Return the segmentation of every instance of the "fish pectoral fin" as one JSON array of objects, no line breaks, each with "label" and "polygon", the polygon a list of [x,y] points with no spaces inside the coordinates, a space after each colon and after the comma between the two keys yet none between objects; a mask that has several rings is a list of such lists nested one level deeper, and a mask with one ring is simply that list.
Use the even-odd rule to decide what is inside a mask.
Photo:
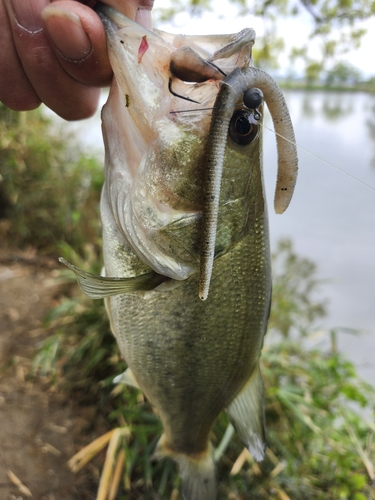
[{"label": "fish pectoral fin", "polygon": [[165,437],[163,434],[156,447],[153,457],[156,460],[162,459],[168,457],[174,460],[178,465],[179,471],[182,481],[181,489],[184,500],[216,500],[217,496],[217,484],[216,469],[212,444],[208,443],[206,450],[197,454],[188,454],[174,451],[167,446],[165,442]]},{"label": "fish pectoral fin", "polygon": [[105,277],[88,273],[77,268],[68,262],[63,258],[59,257],[59,261],[74,272],[81,289],[86,296],[93,299],[100,299],[108,297],[137,291],[149,291],[154,289],[168,279],[164,276],[160,275],[153,271],[139,276],[128,278]]},{"label": "fish pectoral fin", "polygon": [[135,388],[140,389],[140,388],[137,382],[131,369],[127,368],[123,373],[117,376],[113,379],[113,383],[116,384],[124,384]]},{"label": "fish pectoral fin", "polygon": [[259,364],[258,364],[250,378],[237,396],[232,401],[226,409],[230,420],[239,436],[256,461],[261,461],[264,457],[266,445],[265,440],[264,406],[263,387]]}]

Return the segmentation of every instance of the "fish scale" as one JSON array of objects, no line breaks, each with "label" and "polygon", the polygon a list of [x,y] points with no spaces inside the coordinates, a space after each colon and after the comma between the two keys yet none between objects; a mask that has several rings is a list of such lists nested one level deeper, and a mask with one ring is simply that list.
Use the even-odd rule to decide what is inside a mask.
[{"label": "fish scale", "polygon": [[[251,110],[244,103],[245,92],[260,86],[278,131],[291,142],[278,143],[279,164],[275,201],[276,213],[282,213],[290,202],[297,174],[297,158],[293,144],[294,133],[281,91],[267,74],[251,66],[251,48],[256,36],[252,30],[244,30],[238,34],[209,37],[181,37],[148,31],[110,8],[101,5],[99,11],[106,29],[110,58],[115,77],[102,116],[106,155],[101,207],[105,277],[90,275],[67,264],[76,274],[82,289],[91,298],[104,298],[112,329],[129,369],[115,381],[138,385],[156,408],[165,429],[153,454],[157,458],[171,457],[177,462],[182,479],[182,492],[186,500],[215,500],[217,489],[213,450],[209,438],[213,423],[222,410],[226,410],[237,432],[256,460],[262,460],[265,452],[263,389],[259,366],[259,359],[267,326],[271,299],[271,271],[267,211],[263,183],[261,134],[256,133],[260,125],[262,108]],[[206,114],[198,121],[194,108],[187,113],[186,97],[206,107],[214,104],[211,117]],[[190,74],[200,82],[193,84],[183,82]],[[212,69],[217,61],[226,71]],[[191,51],[181,46],[182,40],[191,45]],[[142,58],[136,57],[142,46]]]},{"label": "fish scale", "polygon": [[[155,405],[161,415],[167,415],[162,421],[166,429],[171,427],[169,440],[179,451],[196,452],[206,448],[211,426],[218,414],[231,400],[248,378],[260,353],[262,336],[251,336],[251,330],[261,322],[265,328],[267,321],[267,304],[270,299],[270,264],[266,259],[261,269],[254,243],[255,238],[250,236],[228,255],[224,256],[215,268],[210,296],[206,303],[202,303],[197,296],[198,277],[194,277],[172,292],[153,292],[145,300],[140,300],[136,293],[111,298],[112,323],[121,351],[132,370],[141,388]],[[204,435],[191,439],[196,433],[194,429],[202,427],[202,422],[207,422]],[[242,266],[238,273],[239,263],[243,263],[244,250],[250,258],[246,260],[248,266]],[[263,285],[254,289],[252,281],[262,280]],[[268,242],[263,232],[264,254],[268,249]],[[250,311],[247,302],[257,304]],[[176,443],[189,443],[193,441],[188,447]],[[172,386],[170,373],[174,373]],[[253,280],[248,279],[249,274],[254,276]],[[223,290],[223,282],[228,291]],[[181,314],[174,314],[181,309]]]},{"label": "fish scale", "polygon": [[[267,323],[271,289],[268,233],[259,157],[259,147],[256,146],[250,159],[252,167],[252,179],[250,190],[256,193],[256,203],[248,208],[247,236],[230,252],[217,259],[214,269],[209,299],[204,303],[199,300],[197,293],[198,279],[196,275],[171,292],[148,292],[143,298],[135,293],[110,298],[111,323],[121,350],[141,388],[155,405],[161,415],[167,415],[162,420],[166,429],[171,428],[168,443],[191,443],[186,450],[181,446],[172,445],[180,451],[192,452],[191,447],[196,446],[198,451],[207,447],[208,436],[213,422],[221,410],[227,406],[249,377],[259,356]],[[115,259],[105,254],[106,272],[110,275],[118,275],[117,260],[122,257],[117,254]],[[111,233],[107,244],[106,228],[104,224],[104,249],[109,248],[114,240]],[[197,439],[190,438],[197,435],[195,428],[202,428],[202,422],[206,422],[204,435]],[[243,169],[247,179],[250,172]],[[174,373],[172,386],[170,373]]]}]

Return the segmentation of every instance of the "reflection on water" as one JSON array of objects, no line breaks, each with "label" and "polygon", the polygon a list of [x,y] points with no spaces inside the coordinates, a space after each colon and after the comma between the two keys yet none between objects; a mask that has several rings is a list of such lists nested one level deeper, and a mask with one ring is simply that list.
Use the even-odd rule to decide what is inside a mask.
[{"label": "reflection on water", "polygon": [[[324,322],[324,327],[349,327],[362,329],[365,333],[359,337],[343,335],[339,340],[339,346],[359,365],[362,376],[375,383],[375,366],[372,354],[375,346],[375,170],[373,166],[375,140],[374,133],[374,118],[375,96],[361,93],[302,92],[290,91],[285,93],[293,120],[297,143],[369,185],[372,189],[363,186],[303,150],[299,150],[300,168],[295,194],[290,206],[283,216],[275,216],[270,207],[271,240],[273,244],[282,236],[291,236],[298,252],[310,258],[318,264],[319,276],[329,280],[322,293],[330,298],[329,317]],[[264,132],[264,167],[268,199],[273,198],[276,158],[274,139],[269,131]],[[267,125],[271,127],[271,121],[267,120]]]},{"label": "reflection on water", "polygon": [[366,122],[368,129],[369,136],[373,143],[373,147],[372,148],[374,152],[373,157],[371,163],[371,164],[375,169],[375,103],[374,103],[371,108],[371,115]]},{"label": "reflection on water", "polygon": [[[375,384],[375,366],[373,358],[375,342],[375,161],[375,96],[363,93],[313,92],[289,91],[285,93],[294,123],[297,143],[369,185],[373,188],[367,188],[302,150],[299,150],[300,170],[294,198],[288,210],[281,216],[275,216],[271,204],[276,177],[276,153],[274,135],[268,131],[264,131],[264,164],[266,188],[269,202],[271,241],[274,246],[278,238],[287,236],[293,239],[297,252],[312,259],[318,266],[320,278],[329,279],[321,293],[330,299],[329,316],[324,322],[324,328],[343,326],[362,329],[365,333],[359,337],[344,335],[339,338],[339,346],[359,367],[361,375],[369,381]],[[98,113],[93,119],[68,125],[74,129],[88,147],[97,149],[101,142],[100,119]],[[266,125],[272,128],[271,121],[266,115]]]},{"label": "reflection on water", "polygon": [[340,119],[353,113],[354,104],[353,99],[342,99],[342,93],[333,93],[327,92],[323,94],[320,92],[301,92],[301,96],[302,104],[301,102],[303,116],[306,118],[320,117],[324,117],[326,121],[333,122],[340,120]]}]

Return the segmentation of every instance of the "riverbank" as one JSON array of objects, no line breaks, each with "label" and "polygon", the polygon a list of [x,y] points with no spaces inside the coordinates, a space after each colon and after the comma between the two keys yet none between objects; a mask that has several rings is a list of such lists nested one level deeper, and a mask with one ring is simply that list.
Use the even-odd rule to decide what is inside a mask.
[{"label": "riverbank", "polygon": [[92,406],[81,407],[79,402],[51,384],[49,378],[38,377],[30,378],[30,372],[38,346],[51,335],[51,329],[45,329],[45,315],[57,302],[62,291],[56,279],[57,262],[30,250],[22,252],[18,249],[2,248],[0,252],[0,446],[0,497],[7,500],[29,498],[55,500],[88,500],[94,497],[97,485],[94,479],[94,467],[86,469],[78,475],[73,474],[66,464],[72,455],[98,435],[103,421],[95,418],[95,432],[91,431],[96,409]]},{"label": "riverbank", "polygon": [[341,84],[330,85],[323,83],[311,83],[303,81],[295,80],[278,80],[278,83],[282,89],[297,91],[323,91],[328,93],[333,92],[349,92],[353,93],[358,92],[365,92],[371,94],[375,94],[375,78],[369,81],[365,82],[360,82],[353,84]]}]

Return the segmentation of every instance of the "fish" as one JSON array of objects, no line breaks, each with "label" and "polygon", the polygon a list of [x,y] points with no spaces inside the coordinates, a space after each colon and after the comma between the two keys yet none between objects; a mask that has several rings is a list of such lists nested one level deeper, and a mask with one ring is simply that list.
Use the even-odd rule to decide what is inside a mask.
[{"label": "fish", "polygon": [[84,293],[91,298],[104,298],[112,330],[128,368],[114,380],[140,388],[157,410],[164,430],[154,453],[155,459],[171,458],[177,463],[182,480],[182,494],[186,500],[214,500],[217,496],[216,470],[210,432],[219,413],[225,409],[238,435],[257,461],[263,460],[266,447],[263,386],[259,362],[269,315],[272,290],[268,222],[262,170],[262,117],[264,101],[270,110],[277,134],[278,170],[274,205],[277,213],[283,213],[291,201],[297,176],[298,162],[292,124],[281,90],[268,74],[253,66],[252,55],[255,33],[251,28],[232,35],[193,36],[169,34],[158,30],[149,31],[110,7],[99,5],[98,11],[105,26],[109,56],[114,75],[108,99],[102,111],[102,128],[105,147],[105,177],[100,206],[103,237],[104,268],[101,276],[81,271],[64,259],[60,260],[73,270]]}]

